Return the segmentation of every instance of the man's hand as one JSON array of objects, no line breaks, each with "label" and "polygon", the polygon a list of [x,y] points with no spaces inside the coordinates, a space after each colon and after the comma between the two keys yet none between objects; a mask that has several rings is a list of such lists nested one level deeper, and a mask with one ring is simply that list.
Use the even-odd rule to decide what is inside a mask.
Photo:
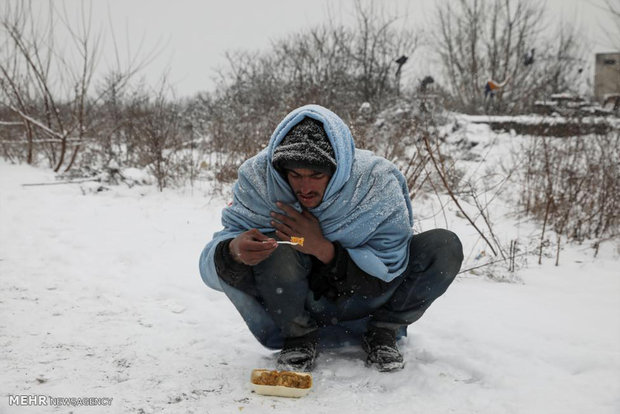
[{"label": "man's hand", "polygon": [[303,253],[314,255],[323,263],[328,263],[334,258],[334,247],[332,243],[323,236],[319,221],[316,217],[306,210],[304,210],[300,213],[290,206],[280,202],[276,205],[284,211],[286,215],[273,212],[270,214],[275,220],[271,222],[276,230],[276,235],[281,239],[285,241],[290,241],[291,236],[304,237],[304,246],[297,245],[292,247]]},{"label": "man's hand", "polygon": [[229,243],[230,253],[234,260],[245,265],[253,266],[261,262],[271,255],[278,246],[275,239],[267,237],[256,229],[252,229],[239,235]]}]

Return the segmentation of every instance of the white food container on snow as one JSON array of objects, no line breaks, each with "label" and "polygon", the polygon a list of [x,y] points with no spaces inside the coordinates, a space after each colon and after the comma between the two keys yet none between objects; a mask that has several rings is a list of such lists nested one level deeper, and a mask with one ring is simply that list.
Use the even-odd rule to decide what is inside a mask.
[{"label": "white food container on snow", "polygon": [[[250,383],[253,391],[258,394],[272,396],[298,398],[307,395],[311,389],[312,385],[312,378],[309,373],[288,371],[273,371],[262,369],[254,369],[251,374]],[[306,378],[298,378],[305,382],[309,382],[309,386],[305,388],[298,388],[290,386],[278,385],[267,385],[257,384],[258,380],[263,373],[271,373],[276,376],[283,375],[291,375],[299,377],[308,377]]]}]

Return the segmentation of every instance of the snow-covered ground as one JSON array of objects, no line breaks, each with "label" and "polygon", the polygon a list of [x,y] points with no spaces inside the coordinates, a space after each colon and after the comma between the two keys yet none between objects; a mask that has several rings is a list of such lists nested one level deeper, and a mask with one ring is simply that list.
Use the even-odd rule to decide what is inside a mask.
[{"label": "snow-covered ground", "polygon": [[[253,395],[248,382],[252,368],[273,368],[275,354],[256,343],[227,297],[204,286],[197,270],[198,254],[213,232],[219,229],[219,212],[227,201],[198,190],[169,190],[159,193],[152,187],[113,186],[109,191],[95,192],[93,183],[27,187],[21,184],[55,181],[50,171],[0,162],[0,413],[96,412],[245,413],[295,412],[299,414],[373,412],[390,413],[620,413],[620,284],[618,243],[603,244],[596,260],[589,245],[564,247],[559,268],[550,257],[540,267],[533,257],[519,263],[518,283],[500,283],[472,273],[462,273],[452,286],[408,332],[401,344],[407,362],[404,371],[386,374],[365,368],[360,348],[323,351],[318,359],[312,392],[300,400]],[[414,204],[418,230],[446,224],[463,238],[468,267],[474,267],[483,247],[474,230],[449,209],[448,216],[431,213],[427,206]],[[54,397],[110,397],[113,403],[107,407],[29,407],[9,405],[9,395],[44,395]],[[533,230],[508,214],[495,215],[499,232],[510,232],[524,241]]]}]

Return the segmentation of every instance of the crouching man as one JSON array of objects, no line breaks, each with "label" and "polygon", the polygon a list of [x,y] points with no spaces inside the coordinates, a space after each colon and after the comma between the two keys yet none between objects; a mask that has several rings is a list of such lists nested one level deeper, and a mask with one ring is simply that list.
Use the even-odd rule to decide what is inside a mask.
[{"label": "crouching man", "polygon": [[[200,255],[200,273],[208,287],[224,292],[235,306],[258,341],[269,349],[281,349],[277,361],[277,369],[308,371],[314,367],[318,345],[331,346],[360,343],[367,354],[365,363],[382,371],[402,369],[405,363],[396,341],[406,334],[407,327],[419,319],[434,300],[444,293],[459,271],[463,257],[461,243],[456,235],[446,230],[437,229],[414,235],[412,211],[406,181],[394,164],[368,151],[356,149],[349,129],[337,115],[321,106],[308,105],[292,111],[277,127],[267,147],[240,167],[237,181],[233,188],[233,203],[222,211],[223,230],[216,233]],[[292,239],[303,238],[303,244],[284,244]]]}]

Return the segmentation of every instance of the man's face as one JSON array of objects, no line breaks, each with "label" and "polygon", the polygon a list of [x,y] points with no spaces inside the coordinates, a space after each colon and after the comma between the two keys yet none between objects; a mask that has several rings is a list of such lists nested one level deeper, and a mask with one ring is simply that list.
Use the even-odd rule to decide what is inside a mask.
[{"label": "man's face", "polygon": [[310,169],[299,168],[297,169],[287,170],[287,177],[289,184],[301,205],[307,209],[316,207],[321,203],[326,188],[331,177],[330,175]]}]

